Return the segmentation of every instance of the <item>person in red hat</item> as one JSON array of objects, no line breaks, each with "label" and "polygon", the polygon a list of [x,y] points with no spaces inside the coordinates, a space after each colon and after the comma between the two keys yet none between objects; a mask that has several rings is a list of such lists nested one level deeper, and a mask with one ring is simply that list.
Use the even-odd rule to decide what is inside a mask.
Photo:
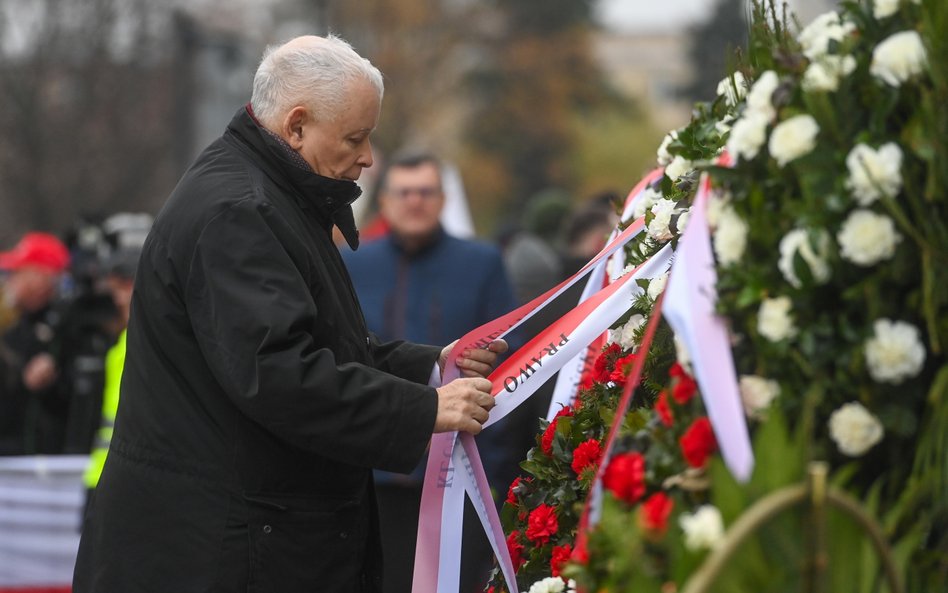
[{"label": "person in red hat", "polygon": [[59,373],[53,351],[56,332],[55,316],[50,307],[62,276],[68,266],[70,258],[66,247],[56,236],[46,233],[32,232],[26,234],[11,250],[0,252],[0,269],[4,274],[2,295],[5,307],[13,312],[15,321],[3,330],[0,344],[4,381],[0,386],[0,454],[8,455],[42,453],[57,453],[61,449],[69,403],[57,385]]}]

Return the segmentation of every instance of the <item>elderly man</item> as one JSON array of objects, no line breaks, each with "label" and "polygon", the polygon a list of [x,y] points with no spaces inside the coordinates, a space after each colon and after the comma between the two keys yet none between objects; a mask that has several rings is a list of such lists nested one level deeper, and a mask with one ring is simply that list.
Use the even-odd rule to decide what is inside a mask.
[{"label": "elderly man", "polygon": [[466,376],[435,390],[425,384],[439,365],[443,369],[449,349],[398,342],[382,343],[366,329],[351,283],[329,232],[335,223],[354,249],[358,241],[349,204],[360,194],[354,181],[372,161],[369,137],[377,124],[383,88],[380,72],[339,38],[300,37],[266,53],[256,73],[250,108],[239,110],[222,137],[208,147],[185,174],[154,223],[142,252],[133,296],[121,396],[111,446],[82,537],[74,581],[74,592],[358,592],[379,590],[381,563],[371,468],[409,471],[422,455],[432,432],[459,430],[478,433],[493,403],[485,375],[506,344],[497,340],[489,350],[466,351],[456,362]]}]

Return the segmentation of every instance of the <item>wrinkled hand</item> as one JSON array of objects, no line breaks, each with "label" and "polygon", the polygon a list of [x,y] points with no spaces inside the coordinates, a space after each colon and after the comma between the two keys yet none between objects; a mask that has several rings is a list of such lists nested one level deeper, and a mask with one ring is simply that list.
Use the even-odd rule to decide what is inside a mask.
[{"label": "wrinkled hand", "polygon": [[54,382],[58,375],[58,372],[54,358],[50,355],[46,353],[42,353],[33,357],[25,366],[22,373],[22,380],[27,389],[31,391],[39,391],[48,387]]},{"label": "wrinkled hand", "polygon": [[[491,372],[499,354],[502,354],[508,350],[508,345],[504,339],[492,340],[486,349],[466,349],[458,356],[456,363],[463,377],[479,377],[486,378]],[[457,342],[456,340],[443,349],[439,357],[438,363],[443,376],[448,356]]]},{"label": "wrinkled hand", "polygon": [[435,433],[454,431],[462,431],[477,435],[482,429],[483,423],[487,421],[490,409],[494,407],[495,401],[491,394],[491,383],[486,378],[459,378],[437,389],[438,397],[438,409],[434,429]]}]

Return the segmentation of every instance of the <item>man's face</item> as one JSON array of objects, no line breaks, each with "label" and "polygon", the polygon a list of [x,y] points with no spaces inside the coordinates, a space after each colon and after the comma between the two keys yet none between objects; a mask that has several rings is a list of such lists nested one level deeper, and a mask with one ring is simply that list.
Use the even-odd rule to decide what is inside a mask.
[{"label": "man's face", "polygon": [[438,228],[440,214],[444,204],[444,200],[438,168],[432,163],[423,163],[416,167],[394,167],[389,170],[385,185],[379,195],[380,212],[389,225],[392,232],[403,239],[412,240],[426,239]]},{"label": "man's face", "polygon": [[25,312],[36,312],[47,306],[54,296],[60,275],[41,268],[33,267],[25,267],[10,273],[6,281],[7,288],[10,292],[16,307]]},{"label": "man's face", "polygon": [[318,120],[309,117],[304,124],[299,153],[319,175],[336,179],[357,180],[360,176],[363,168],[372,167],[373,159],[369,135],[377,127],[380,110],[380,102],[377,90],[368,81],[360,80],[352,83],[346,104],[332,121]]}]

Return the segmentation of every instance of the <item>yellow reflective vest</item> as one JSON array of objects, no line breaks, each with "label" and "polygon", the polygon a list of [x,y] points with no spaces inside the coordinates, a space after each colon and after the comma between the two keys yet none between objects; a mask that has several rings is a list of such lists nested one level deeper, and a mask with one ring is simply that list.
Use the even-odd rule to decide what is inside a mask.
[{"label": "yellow reflective vest", "polygon": [[95,488],[101,475],[107,455],[112,436],[114,423],[119,402],[120,387],[126,352],[126,330],[122,330],[115,345],[106,353],[105,386],[103,395],[102,422],[96,436],[91,454],[90,461],[84,476],[84,481],[87,488]]}]

